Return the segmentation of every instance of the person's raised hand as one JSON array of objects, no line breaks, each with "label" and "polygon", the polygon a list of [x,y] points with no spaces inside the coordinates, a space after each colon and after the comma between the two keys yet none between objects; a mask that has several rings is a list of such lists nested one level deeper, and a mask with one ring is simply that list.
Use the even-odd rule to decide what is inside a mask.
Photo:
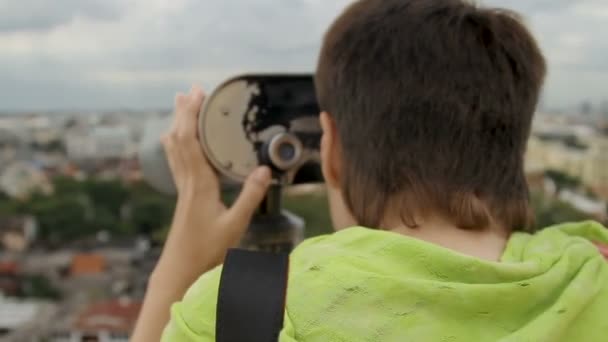
[{"label": "person's raised hand", "polygon": [[270,169],[264,168],[257,168],[246,181],[239,197],[230,209],[221,202],[219,181],[202,150],[197,135],[197,118],[205,96],[199,87],[193,87],[189,94],[178,94],[175,99],[174,121],[170,130],[162,139],[166,154],[178,192],[178,199],[172,224],[161,256],[149,280],[145,298],[131,342],[158,341],[169,318],[171,304],[181,299],[189,286],[202,274],[222,262],[228,248],[237,245],[248,226],[254,212],[261,202],[271,181]]},{"label": "person's raised hand", "polygon": [[221,191],[218,178],[203,152],[197,134],[198,116],[205,97],[201,88],[194,86],[188,94],[176,94],[174,120],[171,128],[162,140],[178,193],[178,200],[173,221],[156,273],[170,273],[174,277],[181,274],[185,281],[191,282],[204,272],[221,263],[228,248],[236,246],[245,232],[253,214],[263,199],[271,180],[270,170],[266,167],[257,168],[247,179],[239,196],[232,207],[228,208],[221,202]]}]

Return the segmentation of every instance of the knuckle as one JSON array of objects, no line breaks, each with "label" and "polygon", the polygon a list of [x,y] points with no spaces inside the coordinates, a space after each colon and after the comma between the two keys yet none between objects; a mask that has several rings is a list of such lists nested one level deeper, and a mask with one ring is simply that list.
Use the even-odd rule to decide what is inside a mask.
[{"label": "knuckle", "polygon": [[177,106],[178,105],[183,102],[183,97],[184,95],[180,93],[179,93],[175,95],[174,102]]},{"label": "knuckle", "polygon": [[189,118],[190,117],[193,119],[195,119],[198,112],[200,108],[198,105],[199,104],[195,101],[192,101],[188,103]]},{"label": "knuckle", "polygon": [[193,99],[197,101],[201,101],[205,96],[204,92],[199,88],[195,88],[193,92]]},{"label": "knuckle", "polygon": [[181,131],[176,134],[176,140],[182,143],[188,142],[191,140],[189,134],[186,133],[188,132]]}]

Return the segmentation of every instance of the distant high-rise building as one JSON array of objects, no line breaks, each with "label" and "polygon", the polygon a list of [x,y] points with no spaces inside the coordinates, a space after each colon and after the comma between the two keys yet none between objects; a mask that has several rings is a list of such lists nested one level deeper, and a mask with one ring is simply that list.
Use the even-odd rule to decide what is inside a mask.
[{"label": "distant high-rise building", "polygon": [[100,126],[82,130],[78,129],[68,133],[65,138],[65,143],[67,151],[68,157],[72,160],[78,161],[83,160],[100,159],[123,158],[132,157],[134,152],[134,143],[132,140],[131,132],[127,126]]},{"label": "distant high-rise building", "polygon": [[581,103],[580,108],[580,114],[587,116],[593,113],[593,106],[591,102],[589,101],[585,101]]},{"label": "distant high-rise building", "polygon": [[601,103],[600,108],[600,112],[602,116],[603,119],[608,121],[608,100],[605,100]]}]

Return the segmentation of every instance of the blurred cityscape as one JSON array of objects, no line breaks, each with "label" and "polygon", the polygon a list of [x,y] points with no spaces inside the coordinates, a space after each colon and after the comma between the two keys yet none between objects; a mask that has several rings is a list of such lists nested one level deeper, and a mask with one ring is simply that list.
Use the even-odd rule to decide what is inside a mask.
[{"label": "blurred cityscape", "polygon": [[[159,193],[144,182],[136,154],[148,121],[167,117],[169,112],[59,113],[0,113],[0,334],[6,341],[127,341],[141,304],[148,276],[155,263],[172,215],[174,199]],[[608,106],[597,107],[585,104],[576,110],[538,113],[529,144],[526,165],[538,227],[566,221],[590,219],[608,222]],[[331,230],[323,195],[318,194],[305,200],[287,199],[287,205],[307,220],[310,236]]]}]

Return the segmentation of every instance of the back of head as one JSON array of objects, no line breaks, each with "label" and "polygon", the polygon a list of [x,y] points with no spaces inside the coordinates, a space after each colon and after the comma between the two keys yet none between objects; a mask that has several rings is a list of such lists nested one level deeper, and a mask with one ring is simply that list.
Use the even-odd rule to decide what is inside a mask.
[{"label": "back of head", "polygon": [[463,229],[484,228],[494,222],[513,230],[530,228],[531,224],[527,186],[524,171],[524,155],[533,117],[546,71],[545,61],[534,39],[515,13],[506,10],[482,8],[463,0],[360,0],[351,5],[337,20],[326,34],[317,69],[316,84],[320,105],[335,120],[342,152],[342,190],[346,203],[360,225],[378,227],[387,210],[397,209],[407,225],[416,227],[416,218],[429,214],[438,214]]}]

